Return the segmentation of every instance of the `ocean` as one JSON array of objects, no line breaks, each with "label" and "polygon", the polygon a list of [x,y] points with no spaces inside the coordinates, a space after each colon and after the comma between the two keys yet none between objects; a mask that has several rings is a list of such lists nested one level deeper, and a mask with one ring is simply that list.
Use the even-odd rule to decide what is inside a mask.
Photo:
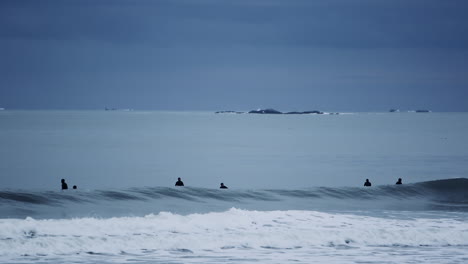
[{"label": "ocean", "polygon": [[[356,113],[296,115],[220,114],[208,112],[104,111],[0,111],[0,263],[468,263],[468,113]],[[178,176],[184,181],[185,187],[173,187]],[[69,190],[59,190],[62,177],[68,184]],[[365,179],[372,181],[372,187],[363,187]],[[394,185],[398,178],[403,178],[403,185]],[[222,181],[230,189],[218,189]]]}]

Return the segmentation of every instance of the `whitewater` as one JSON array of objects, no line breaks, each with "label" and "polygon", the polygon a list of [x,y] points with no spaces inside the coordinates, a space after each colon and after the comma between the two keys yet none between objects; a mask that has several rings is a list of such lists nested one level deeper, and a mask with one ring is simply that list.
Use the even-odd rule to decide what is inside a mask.
[{"label": "whitewater", "polygon": [[63,220],[36,220],[32,219],[1,221],[1,255],[3,262],[21,263],[26,262],[48,262],[111,263],[115,262],[144,263],[201,263],[236,262],[293,263],[351,262],[400,263],[404,262],[431,263],[466,263],[468,244],[468,224],[466,219],[438,218],[429,218],[399,219],[398,214],[385,218],[343,214],[334,214],[312,211],[251,211],[232,209],[225,212],[215,213],[180,215],[166,212],[142,217],[98,218],[82,218]]},{"label": "whitewater", "polygon": [[[217,115],[213,113],[71,111],[1,111],[0,119],[0,263],[378,263],[468,263],[468,113],[353,113],[346,115],[269,116],[261,115]],[[60,190],[60,178],[65,178],[70,186],[77,184],[79,189]],[[173,187],[178,176],[184,180],[186,187]],[[372,187],[362,187],[366,177],[372,181]],[[218,188],[223,181],[230,189],[224,190]],[[401,177],[404,185],[395,185],[396,180]]]},{"label": "whitewater", "polygon": [[78,191],[38,191],[34,192],[0,191],[0,209],[4,218],[0,220],[0,257],[4,263],[60,263],[64,262],[87,263],[247,263],[321,263],[325,262],[342,263],[356,262],[381,263],[465,263],[468,257],[468,179],[461,178],[418,183],[400,186],[390,185],[367,189],[363,187],[343,188],[322,187],[297,190],[276,189],[272,190],[224,190],[184,187],[154,187],[106,190]]}]

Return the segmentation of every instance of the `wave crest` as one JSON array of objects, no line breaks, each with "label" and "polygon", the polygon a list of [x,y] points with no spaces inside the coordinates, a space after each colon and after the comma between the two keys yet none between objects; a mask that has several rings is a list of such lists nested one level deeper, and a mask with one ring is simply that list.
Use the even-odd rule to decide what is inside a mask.
[{"label": "wave crest", "polygon": [[[189,187],[180,188],[160,187],[146,187],[117,190],[69,191],[65,192],[55,191],[36,192],[14,191],[0,191],[0,207],[9,213],[6,217],[38,216],[33,212],[45,212],[44,207],[53,208],[65,208],[69,210],[61,215],[68,215],[68,212],[76,212],[80,208],[87,212],[94,212],[101,216],[116,216],[128,214],[141,215],[166,211],[182,213],[220,211],[233,207],[262,210],[275,210],[302,209],[306,210],[337,209],[373,209],[420,210],[445,210],[468,211],[468,178],[459,178],[400,185],[393,185],[377,186],[369,188],[359,187],[344,187],[340,188],[320,187],[296,190],[277,189],[265,190],[225,190]],[[112,214],[120,210],[120,214]],[[84,216],[74,214],[70,216]],[[52,208],[49,212],[55,212]],[[142,208],[141,212],[136,210]]]}]

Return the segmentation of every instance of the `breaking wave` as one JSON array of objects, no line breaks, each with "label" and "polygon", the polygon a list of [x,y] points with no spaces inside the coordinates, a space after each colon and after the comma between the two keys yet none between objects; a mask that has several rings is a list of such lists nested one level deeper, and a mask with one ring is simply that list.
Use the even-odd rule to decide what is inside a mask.
[{"label": "breaking wave", "polygon": [[0,191],[0,208],[3,212],[1,218],[23,218],[29,216],[45,218],[81,217],[92,216],[109,217],[131,215],[143,215],[165,211],[177,213],[202,213],[227,210],[232,207],[257,210],[295,210],[351,209],[431,210],[468,211],[468,178],[459,178],[400,185],[390,185],[367,188],[359,187],[344,187],[340,188],[320,187],[296,190],[277,189],[265,190],[225,190],[189,187],[180,188],[160,187],[153,187],[131,188],[123,190],[102,190],[82,191],[70,190],[65,192],[57,191],[18,191],[8,190]]},{"label": "breaking wave", "polygon": [[115,256],[130,254],[134,256],[140,255],[161,257],[180,254],[189,255],[209,256],[223,254],[240,254],[248,252],[277,252],[292,251],[296,254],[316,248],[329,247],[341,248],[378,247],[398,247],[447,246],[466,247],[468,243],[468,222],[454,219],[430,218],[400,219],[372,217],[368,216],[307,211],[251,211],[236,209],[231,209],[224,212],[182,215],[165,212],[139,217],[57,219],[53,220],[19,219],[0,219],[0,257],[7,259],[11,256],[41,256],[60,255],[74,256],[96,254]]},{"label": "breaking wave", "polygon": [[[226,190],[195,188],[132,188],[124,190],[107,190],[55,192],[30,192],[0,191],[0,260],[10,263],[60,263],[64,261],[80,263],[116,263],[131,262],[135,259],[148,261],[142,263],[172,263],[176,260],[182,263],[217,262],[220,257],[236,262],[257,262],[286,263],[292,258],[299,257],[301,263],[312,263],[318,255],[345,249],[348,254],[358,258],[364,252],[373,252],[388,248],[390,256],[394,250],[416,251],[410,260],[417,258],[421,248],[435,248],[441,255],[460,251],[457,259],[465,259],[468,246],[467,196],[468,179],[451,179],[394,186],[380,186],[369,188],[328,188],[322,187],[298,190]],[[441,263],[444,259],[434,258],[427,263]],[[346,263],[347,255],[343,255],[342,263]],[[371,210],[392,210],[379,213]],[[239,257],[248,254],[251,258]]]}]

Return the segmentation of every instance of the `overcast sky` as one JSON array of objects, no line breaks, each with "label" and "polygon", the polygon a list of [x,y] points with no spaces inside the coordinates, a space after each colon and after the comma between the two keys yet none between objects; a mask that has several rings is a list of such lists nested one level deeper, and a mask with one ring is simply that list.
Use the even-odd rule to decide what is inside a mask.
[{"label": "overcast sky", "polygon": [[106,107],[163,110],[245,110],[269,107],[284,111],[301,110],[350,111],[386,111],[391,108],[410,109],[430,109],[434,111],[468,111],[468,1],[446,0],[312,0],[236,0],[106,1],[0,1],[0,106],[9,109],[102,109]]}]

